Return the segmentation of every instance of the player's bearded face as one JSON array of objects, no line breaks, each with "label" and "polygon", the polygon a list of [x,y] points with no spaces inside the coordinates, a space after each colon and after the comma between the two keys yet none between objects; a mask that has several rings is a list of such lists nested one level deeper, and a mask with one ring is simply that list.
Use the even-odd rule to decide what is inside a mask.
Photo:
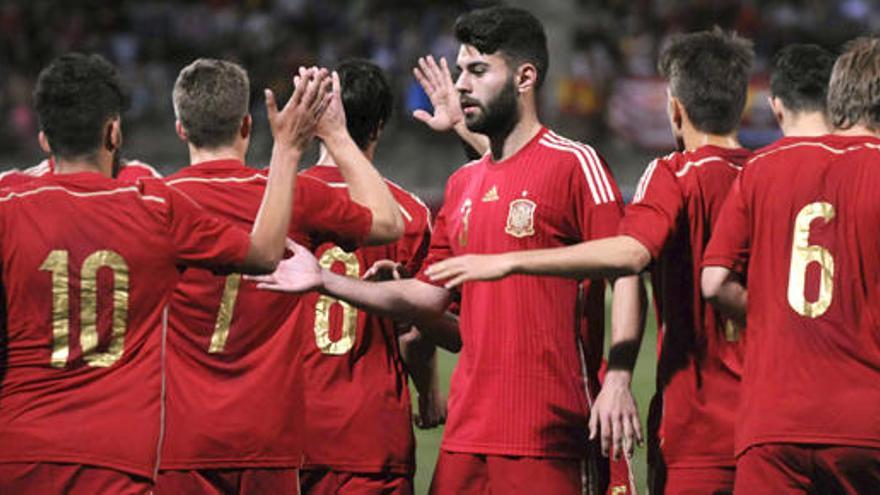
[{"label": "player's bearded face", "polygon": [[462,107],[465,111],[465,122],[468,129],[477,133],[489,135],[503,133],[510,130],[519,119],[519,111],[513,74],[511,73],[498,91],[486,101],[482,101],[469,94],[462,94],[460,98]]}]

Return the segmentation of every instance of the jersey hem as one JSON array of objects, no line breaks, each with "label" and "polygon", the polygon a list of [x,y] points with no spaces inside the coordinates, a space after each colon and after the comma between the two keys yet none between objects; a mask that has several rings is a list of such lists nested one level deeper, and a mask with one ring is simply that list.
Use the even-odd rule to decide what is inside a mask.
[{"label": "jersey hem", "polygon": [[474,443],[466,444],[457,444],[453,442],[442,442],[440,449],[446,451],[456,453],[481,454],[528,457],[556,458],[571,459],[582,459],[586,454],[586,448],[581,452],[561,452],[557,450],[553,450],[532,448],[524,448],[502,447],[490,444],[478,444]]},{"label": "jersey hem", "polygon": [[735,467],[736,463],[736,459],[734,457],[716,458],[705,457],[703,458],[687,458],[680,460],[671,461],[667,460],[665,462],[666,467],[671,468],[678,468],[687,469],[694,468]]},{"label": "jersey hem", "polygon": [[236,459],[211,459],[163,461],[159,468],[159,471],[169,471],[192,470],[222,468],[290,468],[300,469],[302,465],[301,458],[275,458],[271,459],[246,460]]},{"label": "jersey hem", "polygon": [[750,448],[765,444],[782,443],[792,444],[835,445],[862,447],[880,449],[880,439],[870,439],[855,437],[812,435],[771,435],[767,436],[760,436],[752,438],[738,444],[736,451],[736,456],[740,457]]},{"label": "jersey hem", "polygon": [[117,461],[109,461],[99,457],[92,457],[81,455],[50,455],[32,454],[23,456],[6,456],[0,457],[0,464],[21,463],[60,463],[67,464],[84,465],[110,469],[152,480],[156,479],[151,465],[143,468],[134,465],[121,463]]},{"label": "jersey hem", "polygon": [[383,465],[373,464],[357,464],[335,463],[316,463],[304,463],[300,470],[320,471],[324,470],[357,473],[379,474],[386,473],[398,475],[411,475],[415,473],[415,466],[410,465],[394,464]]}]

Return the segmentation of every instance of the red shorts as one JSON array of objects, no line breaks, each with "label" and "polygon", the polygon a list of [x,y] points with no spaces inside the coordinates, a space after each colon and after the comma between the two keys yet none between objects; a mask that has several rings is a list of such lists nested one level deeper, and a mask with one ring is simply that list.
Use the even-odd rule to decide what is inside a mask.
[{"label": "red shorts", "polygon": [[152,480],[112,469],[80,464],[39,463],[8,463],[0,464],[0,494],[81,495],[91,495],[101,493],[111,493],[115,495],[146,495],[152,492]]},{"label": "red shorts", "polygon": [[412,476],[406,475],[379,473],[357,473],[324,469],[316,470],[305,469],[301,471],[301,494],[306,495],[398,495],[413,495],[413,483]]},{"label": "red shorts", "polygon": [[504,456],[449,452],[441,449],[430,488],[430,495],[510,494],[523,493],[549,493],[561,495],[581,495],[585,476],[584,462],[574,459]]},{"label": "red shorts", "polygon": [[863,447],[773,443],[750,447],[737,459],[736,494],[772,494],[776,495],[818,493],[863,494],[880,492],[880,449]]},{"label": "red shorts", "polygon": [[621,456],[620,460],[610,460],[609,465],[608,486],[605,492],[608,495],[637,495],[637,490],[631,464],[631,460]]},{"label": "red shorts", "polygon": [[154,490],[154,495],[200,494],[205,495],[272,494],[278,493],[295,495],[299,495],[299,470],[294,468],[231,468],[229,469],[172,470],[160,471]]},{"label": "red shorts", "polygon": [[736,471],[734,467],[698,467],[690,468],[666,467],[656,468],[652,466],[649,478],[649,493],[659,495],[729,495],[733,494]]}]

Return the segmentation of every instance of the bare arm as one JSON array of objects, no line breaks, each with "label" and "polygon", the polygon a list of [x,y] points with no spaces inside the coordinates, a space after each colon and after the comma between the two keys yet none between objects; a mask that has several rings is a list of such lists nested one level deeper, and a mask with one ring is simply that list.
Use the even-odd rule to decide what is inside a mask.
[{"label": "bare arm", "polygon": [[433,265],[425,271],[432,280],[447,280],[445,287],[450,288],[455,287],[466,281],[479,280],[496,280],[512,274],[524,274],[566,277],[580,280],[587,278],[609,278],[637,274],[646,268],[652,258],[649,252],[638,240],[628,236],[618,236],[585,242],[570,246],[546,249],[515,251],[494,255],[467,255],[448,259]]},{"label": "bare arm", "polygon": [[489,140],[487,136],[470,131],[465,124],[464,115],[461,109],[459,95],[455,88],[446,59],[441,57],[439,66],[432,56],[418,58],[418,67],[413,69],[413,73],[432,103],[434,115],[422,110],[416,110],[413,115],[417,119],[423,122],[435,131],[442,132],[454,130],[466,145],[473,149],[478,157],[483,155],[489,151]]},{"label": "bare arm", "polygon": [[274,140],[268,180],[261,204],[250,235],[250,247],[246,258],[239,270],[245,273],[266,273],[274,270],[284,254],[284,246],[290,223],[297,167],[303,151],[313,136],[318,119],[329,101],[325,95],[330,81],[325,70],[307,69],[300,68],[300,73],[295,79],[296,86],[290,99],[280,112],[277,107],[273,93],[267,89],[265,93],[269,121]]},{"label": "bare arm", "polygon": [[704,298],[724,314],[742,327],[746,325],[747,290],[738,276],[728,268],[719,266],[709,266],[702,269],[701,286]]},{"label": "bare arm", "polygon": [[622,453],[628,457],[632,456],[634,444],[642,445],[643,439],[637,405],[631,389],[632,375],[644,331],[646,300],[644,286],[638,276],[617,278],[613,285],[611,346],[609,350],[608,367],[600,392],[591,410],[589,426],[591,440],[599,436],[603,455],[611,455],[618,459]]},{"label": "bare arm", "polygon": [[405,229],[399,207],[383,178],[353,140],[347,130],[341,97],[338,74],[334,72],[332,76],[333,94],[327,111],[318,123],[317,134],[322,140],[335,161],[348,186],[351,199],[369,208],[372,213],[372,224],[370,233],[366,240],[368,244],[385,244],[399,239]]},{"label": "bare arm", "polygon": [[421,429],[433,428],[445,422],[446,414],[446,402],[439,389],[439,379],[437,368],[436,346],[427,340],[416,327],[411,327],[410,331],[399,337],[401,353],[418,394],[418,413],[414,419],[416,425]]}]

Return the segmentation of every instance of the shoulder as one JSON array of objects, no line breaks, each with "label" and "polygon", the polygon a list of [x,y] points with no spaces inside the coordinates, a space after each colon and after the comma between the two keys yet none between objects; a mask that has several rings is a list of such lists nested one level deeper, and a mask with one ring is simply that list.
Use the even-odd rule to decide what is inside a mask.
[{"label": "shoulder", "polygon": [[33,177],[41,177],[48,174],[52,172],[52,167],[51,163],[49,159],[44,159],[36,165],[25,169],[20,172],[23,174]]},{"label": "shoulder", "polygon": [[385,181],[395,199],[399,204],[401,212],[408,224],[412,223],[416,225],[421,229],[431,224],[431,215],[430,210],[426,204],[416,195],[390,180],[386,178]]},{"label": "shoulder", "polygon": [[596,173],[600,169],[605,169],[605,160],[595,148],[588,144],[564,137],[551,130],[547,130],[538,141],[541,153],[551,158],[555,165],[566,166],[586,172]]},{"label": "shoulder", "polygon": [[124,166],[120,169],[116,179],[125,182],[134,182],[139,179],[145,177],[158,178],[162,175],[152,166],[138,160],[131,160],[125,162]]}]

